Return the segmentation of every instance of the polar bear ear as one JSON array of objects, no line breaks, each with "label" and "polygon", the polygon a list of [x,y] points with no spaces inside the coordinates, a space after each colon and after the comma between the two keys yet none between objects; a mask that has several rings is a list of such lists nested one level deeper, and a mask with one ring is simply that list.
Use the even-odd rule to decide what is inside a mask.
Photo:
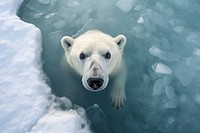
[{"label": "polar bear ear", "polygon": [[126,43],[126,37],[123,35],[118,35],[118,36],[114,38],[114,40],[121,50],[123,50],[124,47]]},{"label": "polar bear ear", "polygon": [[68,36],[64,36],[63,38],[62,36],[61,43],[62,47],[66,50],[64,51],[69,51],[69,48],[73,45],[74,41],[74,39],[73,38]]}]

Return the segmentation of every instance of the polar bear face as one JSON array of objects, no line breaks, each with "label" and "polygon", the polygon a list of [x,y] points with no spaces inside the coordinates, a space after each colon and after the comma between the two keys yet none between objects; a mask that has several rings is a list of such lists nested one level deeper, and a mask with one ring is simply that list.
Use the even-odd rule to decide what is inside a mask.
[{"label": "polar bear face", "polygon": [[112,74],[116,73],[119,68],[121,64],[123,49],[126,42],[126,40],[125,36],[121,35],[117,36],[118,37],[113,38],[110,36],[97,30],[91,30],[78,37],[74,40],[73,38],[68,36],[64,36],[61,40],[62,47],[64,48],[66,57],[69,64],[76,72],[82,76],[82,83],[85,88],[91,91],[99,91],[105,89],[108,84],[109,80],[109,75]]}]

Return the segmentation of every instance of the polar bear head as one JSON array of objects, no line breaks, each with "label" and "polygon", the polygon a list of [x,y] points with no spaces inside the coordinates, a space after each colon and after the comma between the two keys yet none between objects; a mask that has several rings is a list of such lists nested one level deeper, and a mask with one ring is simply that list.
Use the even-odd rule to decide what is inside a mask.
[{"label": "polar bear head", "polygon": [[121,65],[122,56],[124,45],[125,47],[126,39],[124,35],[118,35],[118,36],[114,38],[108,35],[97,30],[91,30],[87,32],[74,39],[73,38],[68,36],[64,36],[61,40],[62,47],[64,48],[65,53],[67,60],[69,64],[76,72],[82,76],[82,83],[85,88],[91,91],[99,91],[105,89],[108,84],[109,79],[109,75],[112,74],[117,73],[118,69],[122,66]]}]

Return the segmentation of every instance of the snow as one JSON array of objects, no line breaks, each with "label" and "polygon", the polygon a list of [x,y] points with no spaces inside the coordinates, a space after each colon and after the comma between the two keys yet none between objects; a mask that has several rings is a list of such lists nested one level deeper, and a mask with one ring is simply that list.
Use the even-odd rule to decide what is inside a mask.
[{"label": "snow", "polygon": [[[37,125],[33,126],[33,127],[30,133],[40,133],[38,132],[45,133],[45,132],[52,133],[60,132],[67,133],[89,133],[89,131],[88,129],[82,130],[88,125],[85,122],[75,110],[70,110],[68,111],[55,111],[49,112],[43,116],[38,120]],[[83,121],[80,121],[81,120]]]},{"label": "snow", "polygon": [[[20,20],[21,19],[15,15],[17,11],[23,0],[8,0],[6,1],[0,1],[0,22],[1,26],[0,31],[0,80],[0,126],[0,131],[3,133],[13,133],[36,132],[41,132],[58,131],[61,133],[86,132],[90,132],[86,123],[85,128],[81,128],[82,123],[85,123],[85,116],[78,114],[76,110],[63,111],[49,107],[53,103],[52,99],[55,96],[51,95],[51,91],[44,81],[45,77],[41,69],[41,59],[40,54],[42,49],[41,42],[42,42],[40,30],[31,24],[26,23]],[[51,127],[56,121],[57,126],[55,126]],[[50,126],[51,128],[45,128]]]}]

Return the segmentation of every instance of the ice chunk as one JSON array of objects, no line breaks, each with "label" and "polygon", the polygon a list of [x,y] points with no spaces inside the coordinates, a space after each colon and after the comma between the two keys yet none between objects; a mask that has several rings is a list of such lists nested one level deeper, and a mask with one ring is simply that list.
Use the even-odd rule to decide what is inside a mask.
[{"label": "ice chunk", "polygon": [[184,27],[182,26],[176,26],[175,28],[174,26],[174,31],[176,31],[178,33],[182,33],[184,29]]},{"label": "ice chunk", "polygon": [[151,20],[151,21],[159,26],[164,27],[162,28],[167,28],[168,27],[168,23],[166,22],[168,22],[166,17],[165,17],[158,12],[154,11],[150,9],[148,9],[146,13],[147,18]]},{"label": "ice chunk", "polygon": [[167,98],[171,100],[171,99],[175,98],[175,95],[174,88],[170,86],[165,86],[165,91]]},{"label": "ice chunk", "polygon": [[172,74],[172,72],[171,68],[161,63],[156,63],[152,65],[152,68],[156,73],[161,74]]},{"label": "ice chunk", "polygon": [[141,16],[137,21],[137,23],[142,24],[140,23],[144,23],[144,20]]},{"label": "ice chunk", "polygon": [[152,46],[149,50],[149,52],[150,54],[159,58],[163,60],[170,61],[178,61],[179,60],[179,56],[176,54],[169,52],[162,51],[162,50],[155,46]]},{"label": "ice chunk", "polygon": [[121,10],[125,12],[129,12],[132,8],[133,4],[133,0],[119,0],[118,2],[117,0],[116,6],[121,9]]},{"label": "ice chunk", "polygon": [[144,32],[144,27],[140,25],[137,25],[133,27],[132,30],[133,31],[136,33],[140,33]]},{"label": "ice chunk", "polygon": [[139,11],[143,9],[145,7],[142,5],[137,5],[134,9],[135,11]]},{"label": "ice chunk", "polygon": [[142,38],[140,39],[147,38],[150,36],[150,33],[146,32],[144,26],[142,25],[134,25],[136,26],[132,27],[132,31],[135,35],[137,38]]},{"label": "ice chunk", "polygon": [[60,29],[64,27],[66,23],[64,20],[59,20],[54,23],[53,22],[53,26],[57,29]]},{"label": "ice chunk", "polygon": [[97,131],[99,132],[97,133],[107,133],[109,131],[107,125],[107,119],[105,114],[101,108],[100,109],[99,105],[95,104],[94,105],[90,107],[86,110],[87,114],[87,115],[89,119],[92,123],[92,128]]},{"label": "ice chunk", "polygon": [[55,16],[57,13],[49,13],[51,14],[47,14],[45,17],[45,19],[49,19]]},{"label": "ice chunk", "polygon": [[176,76],[183,86],[185,86],[189,85],[192,81],[196,74],[194,73],[196,73],[195,70],[186,64],[185,63],[181,63],[177,65],[174,70],[175,76]]},{"label": "ice chunk", "polygon": [[186,61],[186,64],[192,68],[197,69],[195,70],[200,70],[200,61],[198,61],[193,57],[188,57]]},{"label": "ice chunk", "polygon": [[171,125],[175,120],[175,118],[174,117],[170,117],[168,120],[169,125]]},{"label": "ice chunk", "polygon": [[162,92],[163,87],[163,83],[161,79],[159,79],[154,82],[153,91],[153,96],[159,96]]},{"label": "ice chunk", "polygon": [[188,0],[174,0],[176,5],[177,5],[181,8],[185,9],[188,8],[189,4]]},{"label": "ice chunk", "polygon": [[187,41],[194,44],[199,45],[200,45],[200,32],[195,31],[195,32],[190,33],[187,37]]},{"label": "ice chunk", "polygon": [[176,108],[178,103],[177,104],[177,99],[175,98],[171,99],[165,104],[166,109],[167,108]]},{"label": "ice chunk", "polygon": [[165,105],[166,108],[176,108],[177,106],[177,97],[174,91],[174,88],[170,86],[165,86],[165,91],[166,95],[169,100]]},{"label": "ice chunk", "polygon": [[200,94],[197,94],[195,97],[196,103],[197,101],[200,105]]},{"label": "ice chunk", "polygon": [[192,57],[188,57],[186,61],[186,64],[193,68],[197,70],[200,70],[200,49],[194,49],[193,54],[193,56]]},{"label": "ice chunk", "polygon": [[152,46],[149,50],[149,52],[151,55],[159,57],[162,53],[162,51],[158,48],[156,46]]},{"label": "ice chunk", "polygon": [[198,107],[184,94],[179,97],[180,104],[182,111],[189,113],[196,113],[198,111]]},{"label": "ice chunk", "polygon": [[40,13],[33,15],[34,20],[35,19],[38,19],[42,17],[44,13]]},{"label": "ice chunk", "polygon": [[194,49],[193,54],[194,58],[198,61],[200,61],[200,49]]}]

